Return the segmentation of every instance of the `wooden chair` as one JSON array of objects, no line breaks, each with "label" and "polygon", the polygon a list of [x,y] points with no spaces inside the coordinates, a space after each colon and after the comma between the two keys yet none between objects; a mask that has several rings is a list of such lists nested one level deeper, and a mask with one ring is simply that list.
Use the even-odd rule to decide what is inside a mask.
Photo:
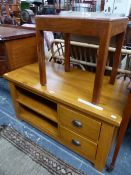
[{"label": "wooden chair", "polygon": [[[83,70],[87,70],[94,71],[96,67],[96,60],[97,54],[99,47],[99,45],[91,44],[89,44],[81,42],[71,41],[71,51],[70,60],[72,65],[80,67]],[[64,40],[60,39],[54,39],[54,40],[51,45],[51,56],[48,61],[52,61],[64,64],[65,60],[64,57],[65,47]],[[124,64],[125,64],[124,68],[125,69],[121,68],[121,62],[120,63],[118,71],[120,74],[121,77],[122,75],[125,79],[127,75],[130,76],[131,76],[131,72],[129,69],[129,63],[131,55],[131,50],[129,50],[125,48],[121,49],[122,57],[121,61],[123,60],[123,56],[125,59]],[[106,69],[107,71],[111,71],[112,69],[112,58],[114,54],[115,50],[115,48],[111,47],[109,47],[109,53],[106,65]],[[119,76],[118,77],[119,79]]]},{"label": "wooden chair", "polygon": [[120,147],[123,141],[126,131],[128,125],[131,118],[131,86],[129,86],[129,93],[126,105],[123,113],[123,117],[120,127],[118,136],[114,152],[111,164],[110,165],[107,169],[108,171],[112,171],[115,165],[116,160],[120,149]]}]

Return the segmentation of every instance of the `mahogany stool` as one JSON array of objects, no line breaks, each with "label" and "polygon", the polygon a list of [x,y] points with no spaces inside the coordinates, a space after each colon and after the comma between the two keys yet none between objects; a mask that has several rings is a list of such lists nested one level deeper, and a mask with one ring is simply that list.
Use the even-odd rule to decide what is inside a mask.
[{"label": "mahogany stool", "polygon": [[70,71],[70,34],[78,34],[98,37],[100,39],[99,54],[98,52],[97,63],[96,74],[94,84],[93,94],[92,99],[92,103],[97,104],[99,103],[100,99],[102,85],[105,68],[106,62],[107,61],[108,49],[110,43],[110,39],[114,36],[116,36],[116,49],[114,59],[113,68],[110,80],[110,84],[114,84],[116,75],[117,75],[117,70],[119,65],[119,61],[121,53],[121,48],[123,44],[124,36],[128,21],[128,18],[126,17],[107,16],[101,13],[89,13],[85,14],[78,12],[70,12],[66,11],[59,15],[44,15],[40,16],[40,15],[36,16],[36,27],[37,33],[36,31],[37,40],[38,54],[40,73],[40,81],[41,85],[45,85],[46,83],[45,59],[44,48],[43,50],[44,45],[41,45],[41,44],[43,40],[43,30],[45,31],[62,32],[65,34],[65,71],[68,72]]}]

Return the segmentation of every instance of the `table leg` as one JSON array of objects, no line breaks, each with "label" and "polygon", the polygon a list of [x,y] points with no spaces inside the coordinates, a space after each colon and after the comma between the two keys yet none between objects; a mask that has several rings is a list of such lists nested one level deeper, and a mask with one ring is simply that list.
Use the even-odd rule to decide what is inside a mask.
[{"label": "table leg", "polygon": [[110,37],[106,36],[102,36],[100,40],[100,45],[98,53],[97,61],[96,74],[95,79],[93,92],[92,103],[96,104],[99,103],[101,92],[103,78],[104,74],[105,68],[106,63],[108,54],[108,49],[110,41]]},{"label": "table leg", "polygon": [[69,7],[68,0],[66,0],[66,11],[69,11]]},{"label": "table leg", "polygon": [[66,72],[70,71],[70,34],[66,33],[65,36],[64,40],[65,38],[65,70]]},{"label": "table leg", "polygon": [[61,10],[61,0],[59,0],[59,10]]},{"label": "table leg", "polygon": [[116,36],[116,49],[113,62],[113,67],[110,79],[110,83],[113,84],[114,84],[117,73],[118,68],[119,66],[121,53],[121,49],[123,45],[124,40],[125,32],[121,33]]},{"label": "table leg", "polygon": [[75,11],[75,0],[72,0],[72,11]]},{"label": "table leg", "polygon": [[106,170],[110,171],[113,170],[116,160],[119,150],[125,134],[127,127],[131,117],[131,93],[130,91],[128,98],[128,100],[126,106],[124,110],[122,122],[121,123],[119,132],[116,145],[115,148],[113,156],[112,161],[108,169]]},{"label": "table leg", "polygon": [[40,82],[42,86],[46,84],[46,74],[45,59],[44,44],[44,33],[43,31],[39,31],[37,30],[36,32],[37,46],[38,62],[39,66],[40,80]]}]

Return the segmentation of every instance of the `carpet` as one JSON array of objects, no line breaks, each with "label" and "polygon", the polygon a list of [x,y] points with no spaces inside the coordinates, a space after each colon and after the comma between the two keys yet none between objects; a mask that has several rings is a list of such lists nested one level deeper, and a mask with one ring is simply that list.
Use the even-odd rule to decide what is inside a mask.
[{"label": "carpet", "polygon": [[69,165],[58,159],[50,153],[45,150],[27,138],[23,137],[20,133],[11,127],[7,126],[0,126],[0,175],[82,175],[84,174],[80,172],[74,168]]}]

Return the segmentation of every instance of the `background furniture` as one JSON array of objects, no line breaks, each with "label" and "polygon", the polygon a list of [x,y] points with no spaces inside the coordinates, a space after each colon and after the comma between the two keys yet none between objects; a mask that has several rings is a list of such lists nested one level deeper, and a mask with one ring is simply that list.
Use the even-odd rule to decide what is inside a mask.
[{"label": "background furniture", "polygon": [[20,22],[20,14],[19,16],[20,10],[20,2],[16,0],[17,1],[13,1],[7,0],[8,1],[0,0],[0,13],[1,23],[4,24],[11,24],[15,25]]},{"label": "background furniture", "polygon": [[129,21],[127,27],[125,39],[125,45],[131,47],[131,21]]},{"label": "background furniture", "polygon": [[100,44],[97,59],[96,77],[95,78],[93,91],[92,102],[95,104],[99,103],[101,91],[103,77],[105,69],[106,61],[107,61],[108,49],[111,37],[115,35],[117,36],[116,43],[116,49],[114,59],[113,68],[110,81],[111,84],[114,84],[116,75],[117,75],[117,70],[119,65],[119,61],[121,52],[121,48],[123,44],[124,37],[125,31],[127,26],[128,18],[124,17],[117,18],[112,16],[104,16],[103,14],[99,13],[91,13],[86,15],[81,13],[75,12],[76,13],[70,12],[71,13],[65,12],[63,14],[57,15],[36,16],[37,41],[38,45],[38,55],[39,61],[40,75],[40,79],[41,85],[45,85],[46,83],[45,59],[45,58],[43,54],[43,45],[41,45],[41,41],[43,40],[43,29],[44,31],[48,31],[63,32],[65,35],[65,71],[70,71],[70,34],[79,34],[83,35],[96,36],[100,38]]},{"label": "background furniture", "polygon": [[101,0],[100,6],[100,10],[103,11],[104,10],[105,0]]},{"label": "background furniture", "polygon": [[36,44],[35,31],[31,30],[21,29],[20,28],[4,27],[0,26],[0,75],[3,75],[4,73],[29,64],[34,63],[37,59],[37,53]]}]

